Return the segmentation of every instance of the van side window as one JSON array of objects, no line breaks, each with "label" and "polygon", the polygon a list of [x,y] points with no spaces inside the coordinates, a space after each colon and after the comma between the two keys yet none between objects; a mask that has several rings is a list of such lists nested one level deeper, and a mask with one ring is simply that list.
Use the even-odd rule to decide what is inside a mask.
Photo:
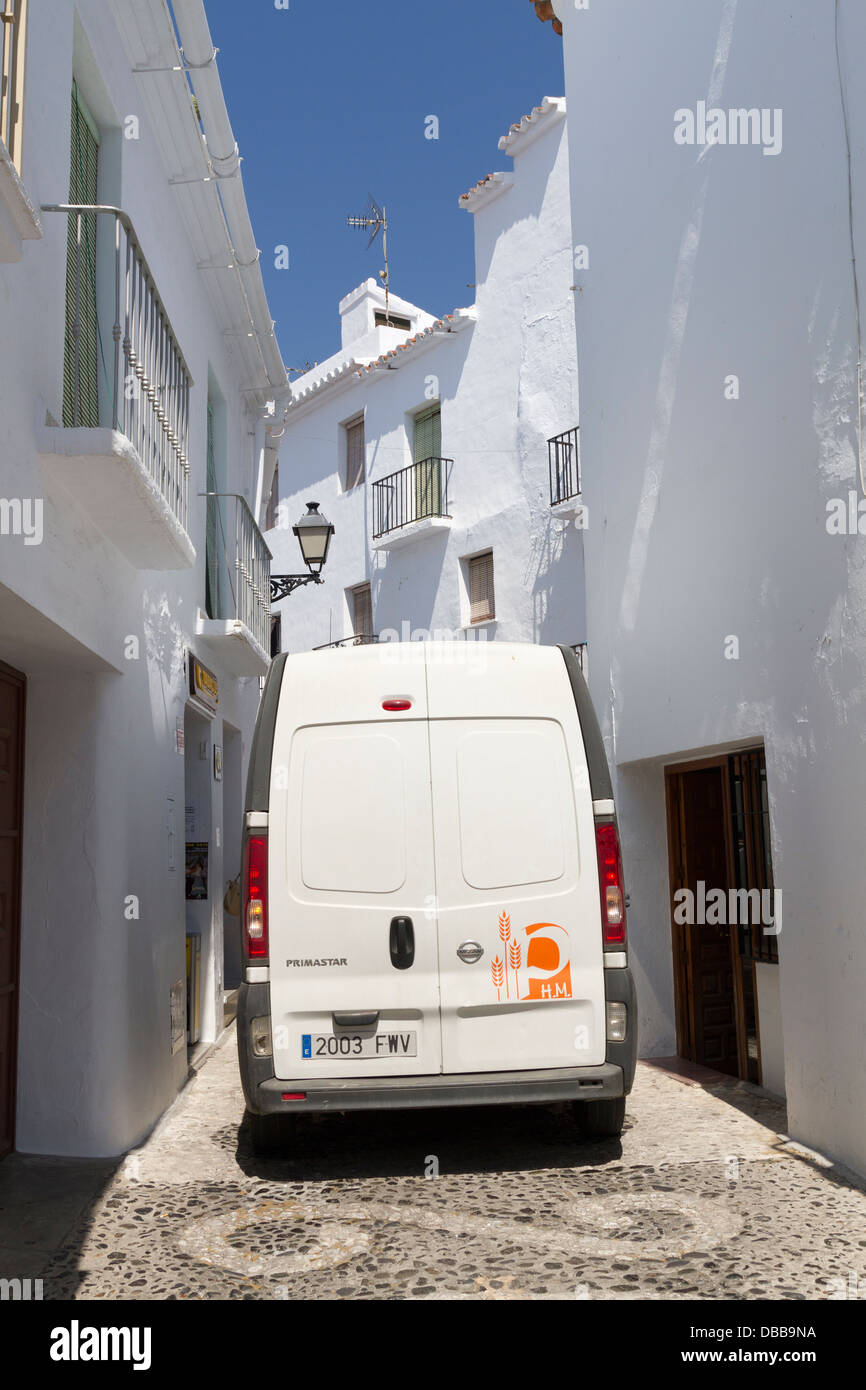
[{"label": "van side window", "polygon": [[506,727],[480,729],[465,733],[457,745],[457,775],[462,874],[468,885],[481,890],[555,881],[566,873],[565,835],[574,844],[576,835],[573,800],[570,789],[567,752],[561,727],[551,720],[508,721]]}]

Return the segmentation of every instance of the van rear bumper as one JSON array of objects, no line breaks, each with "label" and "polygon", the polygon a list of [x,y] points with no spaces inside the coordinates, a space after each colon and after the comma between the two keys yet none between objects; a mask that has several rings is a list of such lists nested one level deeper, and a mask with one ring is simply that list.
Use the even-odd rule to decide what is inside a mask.
[{"label": "van rear bumper", "polygon": [[[253,1057],[249,1043],[251,1019],[270,1013],[269,984],[242,984],[239,991],[237,1026],[240,1071],[247,1108],[258,1115],[295,1112],[401,1109],[532,1103],[619,1098],[630,1091],[634,1069],[633,1044],[628,1055],[595,1066],[437,1075],[348,1078],[313,1078],[308,1075],[289,1079],[275,1078],[272,1058]],[[304,1093],[304,1100],[284,1101],[284,1093]],[[631,973],[617,970],[605,973],[620,976]]]},{"label": "van rear bumper", "polygon": [[[610,1098],[622,1096],[630,1083],[622,1066],[609,1062],[594,1066],[528,1071],[490,1072],[410,1077],[318,1078],[303,1076],[289,1080],[275,1078],[272,1058],[254,1057],[249,1044],[251,1019],[270,1013],[269,984],[243,984],[239,991],[237,1024],[240,1071],[247,1108],[255,1114],[272,1114],[293,1112],[423,1108]],[[301,1092],[306,1098],[300,1101],[283,1101],[284,1093]]]},{"label": "van rear bumper", "polygon": [[[253,1097],[247,1097],[248,1108],[260,1114],[297,1112],[428,1108],[611,1098],[624,1095],[623,1071],[620,1067],[605,1062],[599,1066],[526,1072],[503,1072],[432,1076],[312,1080],[308,1077],[290,1081],[273,1078],[259,1084]],[[305,1100],[283,1101],[282,1094],[295,1091],[305,1093]]]}]

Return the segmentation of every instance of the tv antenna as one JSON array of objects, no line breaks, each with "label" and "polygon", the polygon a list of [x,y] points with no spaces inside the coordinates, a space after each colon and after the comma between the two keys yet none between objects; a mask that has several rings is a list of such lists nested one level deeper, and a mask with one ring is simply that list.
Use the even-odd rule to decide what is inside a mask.
[{"label": "tv antenna", "polygon": [[383,247],[385,264],[384,269],[379,272],[379,277],[383,284],[385,293],[385,312],[386,324],[390,327],[389,274],[387,240],[388,228],[387,211],[384,206],[380,207],[370,194],[370,206],[366,216],[347,216],[347,227],[357,229],[372,229],[367,248],[372,245],[381,230],[383,237]]}]

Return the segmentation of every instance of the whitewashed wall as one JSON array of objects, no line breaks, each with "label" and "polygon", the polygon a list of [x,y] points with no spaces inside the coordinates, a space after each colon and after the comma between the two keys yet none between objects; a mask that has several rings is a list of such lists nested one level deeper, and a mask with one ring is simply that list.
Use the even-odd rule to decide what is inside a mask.
[{"label": "whitewashed wall", "polygon": [[[301,590],[281,604],[284,649],[302,651],[352,633],[346,590],[371,581],[375,631],[418,637],[435,630],[462,637],[469,618],[461,597],[460,558],[493,547],[497,621],[481,631],[489,639],[577,643],[583,641],[582,537],[573,525],[550,517],[547,439],[578,424],[565,120],[548,117],[544,134],[514,159],[514,185],[474,213],[477,288],[474,325],[420,342],[393,361],[398,368],[357,377],[349,372],[290,409],[281,456],[281,514],[291,525],[311,499],[337,527],[322,585]],[[450,490],[452,525],[389,552],[372,550],[372,482],[412,462],[412,415],[437,397],[441,400],[443,456],[454,459]],[[364,411],[368,484],[345,494],[341,481],[340,425]],[[365,321],[343,318],[343,347],[330,361],[294,384],[296,398],[353,357],[365,362],[382,349],[361,335]],[[289,529],[268,532],[275,573],[302,569],[297,542]],[[431,319],[403,301],[394,312],[412,312],[423,328]],[[509,155],[499,154],[499,165],[510,168]]]},{"label": "whitewashed wall", "polygon": [[[615,0],[582,8],[554,0],[564,28],[575,242],[589,247],[589,266],[575,277],[585,489],[591,520],[585,539],[591,686],[626,796],[621,803],[633,902],[632,943],[643,972],[662,977],[669,968],[668,886],[655,861],[664,849],[662,762],[675,756],[764,739],[766,745],[776,879],[784,894],[780,1004],[791,1133],[866,1170],[866,945],[863,908],[866,886],[862,823],[866,762],[862,715],[866,649],[864,537],[827,534],[827,500],[862,494],[857,472],[857,340],[848,217],[849,185],[834,37],[834,7],[805,0]],[[838,44],[851,128],[855,242],[859,265],[866,265],[864,209],[866,10],[854,0],[841,0]],[[769,154],[753,144],[705,148],[675,143],[675,113],[701,101],[724,108],[754,107],[783,112],[781,151]],[[657,977],[655,990],[640,989],[660,1049],[674,1040],[669,980]],[[759,983],[762,1030],[779,1006]],[[725,378],[739,377],[739,399],[725,399]],[[739,637],[739,660],[724,659],[729,635]],[[769,1052],[775,1084],[782,1073],[774,1041]]]},{"label": "whitewashed wall", "polygon": [[[252,495],[254,422],[245,414],[239,389],[246,384],[227,353],[142,107],[140,94],[105,5],[92,0],[31,5],[22,178],[35,204],[64,202],[68,199],[70,100],[74,56],[81,93],[104,126],[102,201],[120,204],[131,216],[195,382],[191,402],[190,532],[199,557],[194,571],[146,574],[132,568],[76,506],[46,487],[37,453],[37,425],[61,418],[66,218],[45,213],[43,240],[26,242],[22,262],[0,266],[0,494],[45,500],[43,544],[26,547],[21,536],[0,536],[0,657],[28,676],[17,1146],[23,1151],[115,1155],[143,1137],[187,1077],[186,1050],[170,1055],[169,990],[185,974],[184,827],[184,760],[175,749],[175,729],[185,710],[184,649],[194,645],[196,608],[204,605],[205,451],[208,371],[212,370],[226,400],[227,487]],[[239,866],[215,845],[216,831],[242,811],[238,800],[223,807],[222,784],[214,783],[210,833],[212,929],[204,1005],[207,1037],[222,1027],[222,892]],[[258,679],[236,680],[201,652],[220,678],[221,714],[211,727],[211,740],[222,743],[222,719],[241,730],[247,746],[258,701]],[[176,804],[176,870],[168,870],[167,799]],[[122,141],[118,127],[130,112],[141,117],[140,140]],[[125,920],[123,903],[130,894],[140,898],[140,919]],[[140,641],[140,659],[125,660],[123,646],[129,634]],[[77,8],[86,42],[74,36]],[[99,236],[111,238],[113,227],[106,221]]]}]

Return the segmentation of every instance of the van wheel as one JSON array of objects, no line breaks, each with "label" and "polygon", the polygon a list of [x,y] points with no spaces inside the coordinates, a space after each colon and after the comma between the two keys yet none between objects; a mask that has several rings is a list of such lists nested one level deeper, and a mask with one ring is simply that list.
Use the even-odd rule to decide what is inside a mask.
[{"label": "van wheel", "polygon": [[260,1157],[278,1157],[286,1153],[288,1145],[288,1136],[285,1124],[285,1117],[280,1115],[264,1115],[247,1112],[251,1142],[254,1153]]},{"label": "van wheel", "polygon": [[578,1130],[581,1137],[593,1139],[619,1137],[623,1130],[625,1115],[626,1101],[624,1096],[616,1098],[574,1102],[573,1107]]}]

